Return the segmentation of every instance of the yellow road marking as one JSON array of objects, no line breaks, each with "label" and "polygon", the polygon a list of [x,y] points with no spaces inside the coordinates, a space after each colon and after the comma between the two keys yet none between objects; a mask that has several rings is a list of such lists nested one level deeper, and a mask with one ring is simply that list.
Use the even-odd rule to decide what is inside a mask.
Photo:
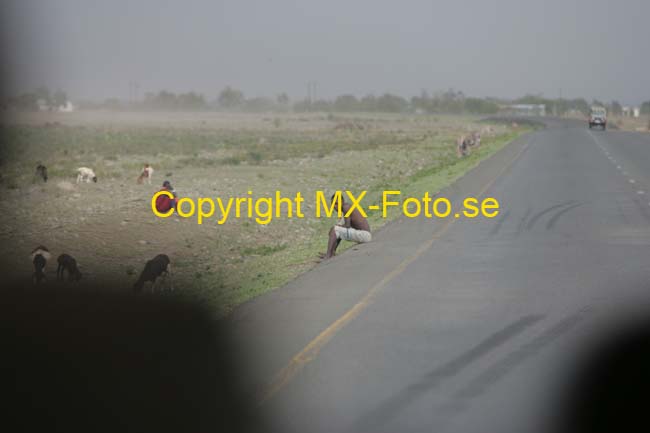
[{"label": "yellow road marking", "polygon": [[[371,303],[372,299],[378,291],[400,274],[412,263],[431,247],[436,240],[447,231],[456,220],[452,219],[447,219],[443,226],[438,230],[410,256],[405,259],[375,285],[371,287],[361,300],[325,329],[292,358],[290,362],[276,374],[268,385],[264,388],[259,397],[259,404],[263,403],[275,395],[299,372],[311,361],[316,358],[321,349],[331,340],[336,333],[355,318]],[[483,196],[487,191],[514,163],[528,146],[527,142],[492,180],[488,182],[478,194],[477,198]]]}]

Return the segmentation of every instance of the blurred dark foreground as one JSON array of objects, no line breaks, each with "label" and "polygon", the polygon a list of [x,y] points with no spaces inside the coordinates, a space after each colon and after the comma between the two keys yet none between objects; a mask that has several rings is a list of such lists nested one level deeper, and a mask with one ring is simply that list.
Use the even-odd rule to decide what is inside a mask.
[{"label": "blurred dark foreground", "polygon": [[561,433],[645,431],[650,431],[650,316],[647,312],[640,315],[635,315],[619,320],[594,337],[593,341],[579,358],[575,365],[563,394],[557,398],[559,416],[556,431]]},{"label": "blurred dark foreground", "polygon": [[3,406],[9,411],[2,419],[2,431],[61,432],[230,432],[257,431],[259,421],[250,404],[246,404],[237,382],[240,373],[226,333],[202,308],[189,304],[148,295],[118,294],[81,287],[74,290],[28,288],[3,289],[0,298],[0,359]]},{"label": "blurred dark foreground", "polygon": [[[31,287],[2,288],[0,296],[0,365],[3,415],[0,430],[10,432],[232,432],[275,431],[271,425],[263,423],[256,404],[243,393],[238,380],[245,372],[238,368],[237,356],[223,323],[216,323],[205,310],[189,303],[158,296],[99,290],[82,287],[73,290],[57,288],[39,289]],[[558,408],[553,432],[572,433],[591,432],[650,431],[650,318],[627,321],[602,333],[578,360],[562,393],[550,404]]]}]

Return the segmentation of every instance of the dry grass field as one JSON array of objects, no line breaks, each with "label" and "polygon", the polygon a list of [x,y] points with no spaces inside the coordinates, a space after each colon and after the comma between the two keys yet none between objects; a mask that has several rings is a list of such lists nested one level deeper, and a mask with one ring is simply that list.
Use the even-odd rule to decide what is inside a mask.
[{"label": "dry grass field", "polygon": [[[81,112],[22,114],[5,119],[0,130],[2,144],[0,180],[2,222],[0,228],[0,246],[7,277],[31,284],[30,250],[42,243],[56,256],[63,251],[77,258],[86,281],[110,281],[111,285],[129,290],[146,260],[160,253],[169,254],[174,264],[177,293],[199,299],[221,314],[247,299],[277,287],[317,264],[317,253],[325,251],[327,230],[335,221],[313,217],[313,191],[368,190],[367,202],[377,203],[383,189],[399,189],[409,194],[438,191],[526,129],[492,124],[493,132],[468,158],[457,159],[454,140],[461,134],[487,126],[476,119],[464,117],[365,114],[349,115],[308,114],[132,113]],[[306,219],[275,219],[266,227],[246,218],[232,219],[220,226],[214,218],[199,226],[194,219],[174,217],[162,220],[152,215],[150,199],[165,178],[171,181],[180,197],[242,197],[252,190],[254,197],[269,196],[279,189],[285,197],[300,191],[306,199]],[[93,167],[99,183],[75,184],[75,169],[81,166]],[[150,163],[155,169],[152,186],[135,184],[143,163]],[[34,182],[34,168],[40,163],[47,165],[50,177],[48,183]],[[50,285],[54,287],[56,263],[52,258],[46,269]],[[387,221],[373,216],[370,220],[373,231]]]},{"label": "dry grass field", "polygon": [[618,129],[622,130],[640,132],[650,132],[650,119],[647,115],[645,116],[641,116],[637,118],[630,117],[614,116],[609,116],[609,122],[615,125]]}]

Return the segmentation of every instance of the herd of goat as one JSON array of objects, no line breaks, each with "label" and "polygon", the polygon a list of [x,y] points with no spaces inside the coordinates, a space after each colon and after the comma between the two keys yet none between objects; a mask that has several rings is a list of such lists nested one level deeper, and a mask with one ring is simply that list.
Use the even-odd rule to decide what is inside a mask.
[{"label": "herd of goat", "polygon": [[[476,148],[480,146],[481,142],[481,135],[492,136],[495,131],[491,126],[486,126],[482,128],[481,132],[476,131],[463,135],[459,137],[456,143],[456,148],[458,157],[461,158],[469,155],[472,148]],[[514,121],[512,124],[512,128],[517,128],[518,124]]]},{"label": "herd of goat", "polygon": [[[93,169],[86,167],[79,167],[77,170],[77,178],[76,182],[79,183],[83,182],[90,183],[91,181],[97,183],[98,179]],[[150,164],[144,164],[142,171],[136,180],[138,184],[146,183],[151,184],[151,181],[154,171]],[[44,182],[48,181],[47,167],[42,164],[38,164],[35,171],[34,180],[40,179]]]},{"label": "herd of goat", "polygon": [[[152,283],[152,292],[156,289],[158,282],[163,281],[169,276],[171,290],[173,290],[173,279],[170,258],[164,254],[160,254],[147,261],[138,279],[133,286],[134,291],[141,291],[147,281]],[[75,258],[68,254],[62,252],[57,259],[57,280],[61,281],[65,280],[64,274],[67,273],[69,281],[76,282],[80,281],[82,276]],[[33,282],[37,284],[46,281],[45,267],[51,256],[50,250],[41,244],[33,250],[30,256],[34,267]],[[97,177],[91,168],[81,167],[77,169],[77,183],[84,182],[97,182]],[[149,164],[145,164],[141,173],[136,182],[140,184],[146,182],[151,185],[151,180],[154,170]],[[48,181],[47,167],[41,164],[37,165],[34,179],[40,179],[44,182]]]}]

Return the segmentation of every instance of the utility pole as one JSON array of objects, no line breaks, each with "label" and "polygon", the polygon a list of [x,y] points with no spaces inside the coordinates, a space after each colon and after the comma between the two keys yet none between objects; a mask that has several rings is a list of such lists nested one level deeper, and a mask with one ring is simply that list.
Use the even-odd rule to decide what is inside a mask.
[{"label": "utility pole", "polygon": [[313,81],[308,81],[307,84],[307,99],[309,103],[310,107],[316,100],[317,96],[317,82]]}]

